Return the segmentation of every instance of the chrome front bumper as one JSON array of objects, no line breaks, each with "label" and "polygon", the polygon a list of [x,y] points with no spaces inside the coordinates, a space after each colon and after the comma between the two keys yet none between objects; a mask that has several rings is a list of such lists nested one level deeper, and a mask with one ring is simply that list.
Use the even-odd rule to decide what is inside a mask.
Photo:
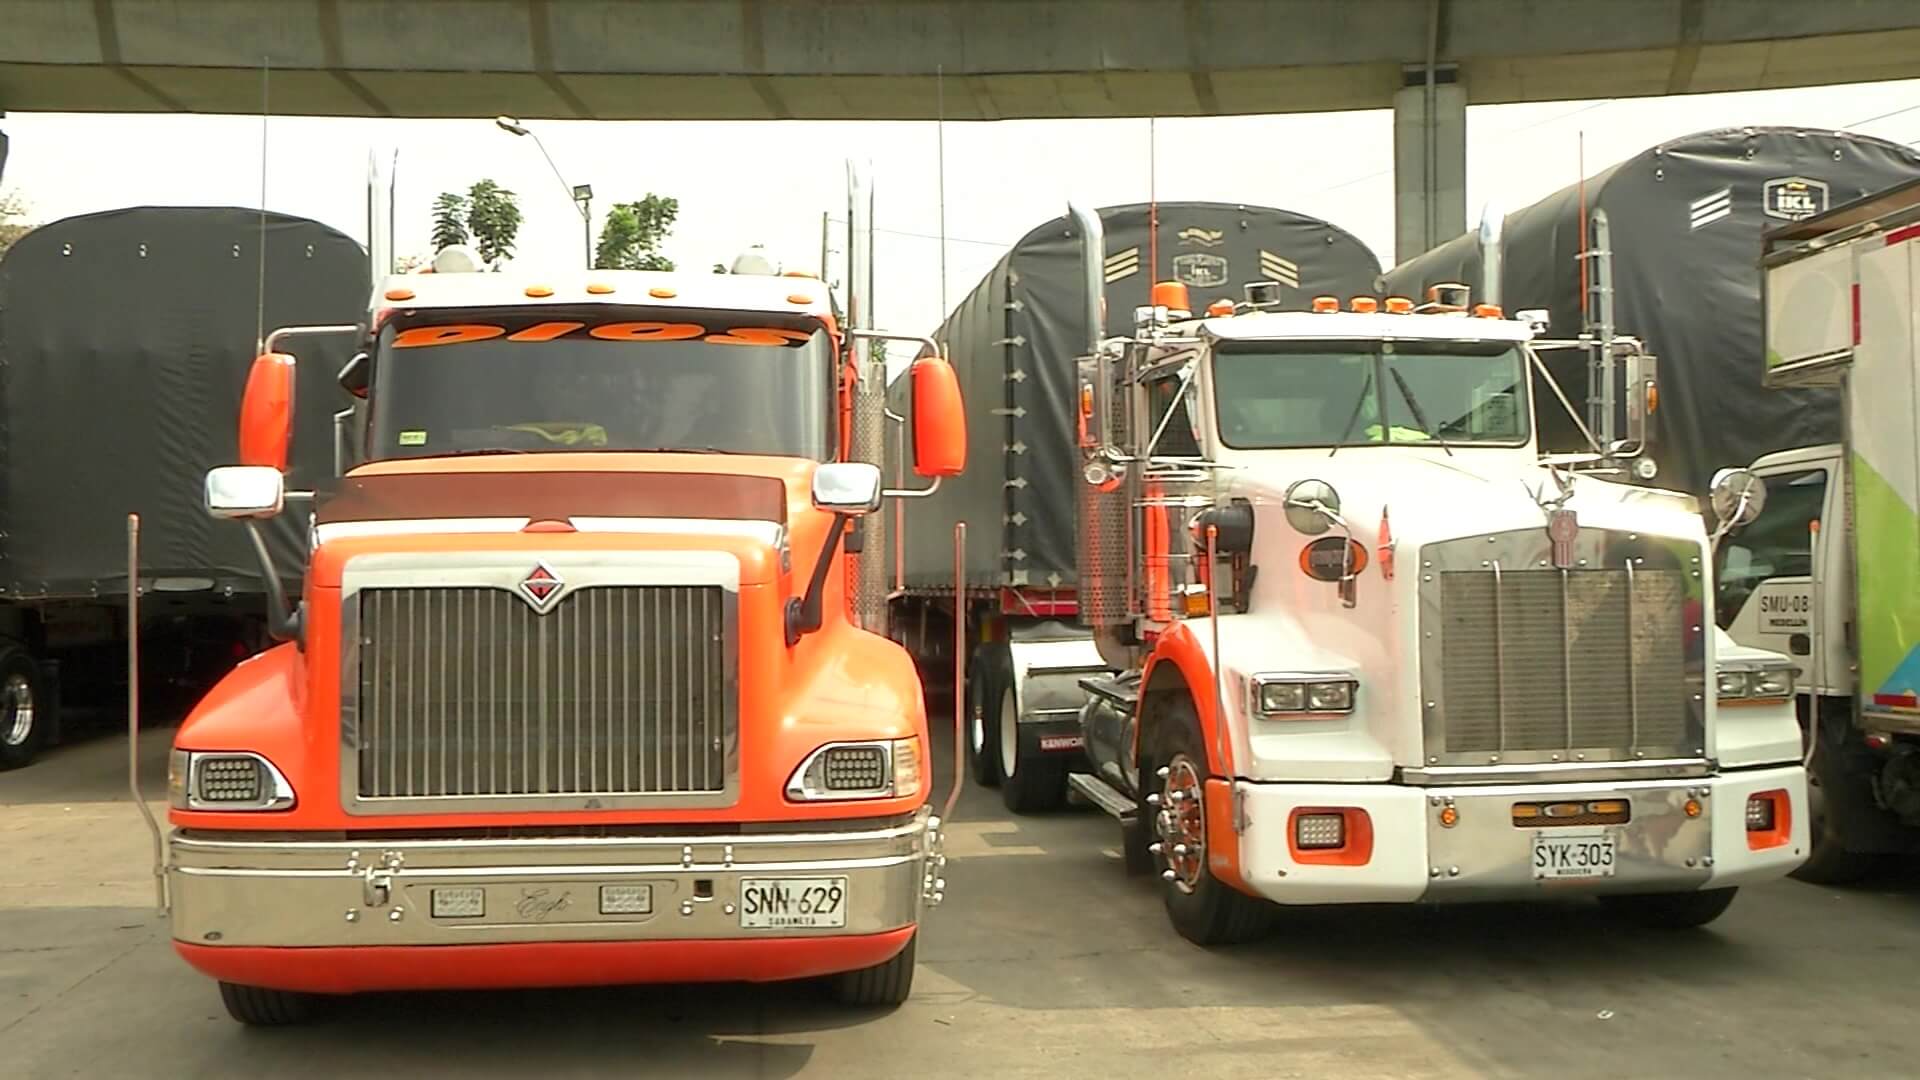
[{"label": "chrome front bumper", "polygon": [[[359,842],[176,832],[169,839],[168,873],[173,938],[199,946],[370,946],[816,937],[881,933],[917,924],[922,908],[938,902],[944,885],[938,825],[924,809],[910,819],[843,832],[509,839],[395,839]],[[742,927],[741,883],[744,878],[847,878],[844,926],[766,929]],[[435,889],[484,894],[484,914],[434,916]],[[644,913],[604,914],[602,886],[619,886],[629,908],[643,885],[650,900]]]}]

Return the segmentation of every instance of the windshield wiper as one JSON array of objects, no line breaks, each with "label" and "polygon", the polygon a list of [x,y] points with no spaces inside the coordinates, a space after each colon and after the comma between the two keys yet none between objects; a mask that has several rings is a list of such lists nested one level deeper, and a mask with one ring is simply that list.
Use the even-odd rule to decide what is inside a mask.
[{"label": "windshield wiper", "polygon": [[[1431,440],[1439,444],[1449,457],[1454,456],[1450,447],[1437,428],[1429,422],[1401,373],[1390,365],[1387,370],[1393,379],[1415,420],[1426,433]],[[1390,426],[1386,434],[1390,443],[1392,434]]]},{"label": "windshield wiper", "polygon": [[421,455],[425,457],[451,457],[514,454],[526,454],[535,452],[522,448],[494,446],[490,447],[478,447],[444,451]]},{"label": "windshield wiper", "polygon": [[1354,428],[1372,391],[1373,372],[1369,368],[1360,392],[1355,401],[1346,423],[1329,455],[1331,458],[1346,443]]},{"label": "windshield wiper", "polygon": [[729,454],[735,452],[711,446],[656,446],[652,447],[614,447],[602,448],[607,452],[640,453],[678,453],[701,454]]}]

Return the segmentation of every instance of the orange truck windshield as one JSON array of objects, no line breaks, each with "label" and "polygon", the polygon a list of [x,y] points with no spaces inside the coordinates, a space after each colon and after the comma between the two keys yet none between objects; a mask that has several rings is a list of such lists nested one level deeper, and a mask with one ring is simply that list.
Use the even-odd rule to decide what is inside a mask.
[{"label": "orange truck windshield", "polygon": [[382,327],[376,357],[369,457],[379,459],[496,452],[709,451],[828,459],[832,448],[832,344],[820,324],[788,316],[692,311],[436,311]]}]

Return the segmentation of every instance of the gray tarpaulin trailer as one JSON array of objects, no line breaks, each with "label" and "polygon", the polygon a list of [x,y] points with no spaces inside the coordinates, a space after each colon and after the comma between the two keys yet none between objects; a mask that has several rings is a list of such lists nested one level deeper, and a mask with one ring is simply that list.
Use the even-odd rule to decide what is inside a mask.
[{"label": "gray tarpaulin trailer", "polygon": [[[55,221],[22,237],[0,262],[0,766],[24,764],[56,732],[57,702],[81,695],[113,703],[125,678],[127,513],[141,517],[142,652],[149,684],[195,693],[261,643],[264,581],[244,533],[209,519],[200,501],[204,473],[237,458],[235,421],[260,327],[359,322],[370,292],[367,256],[355,240],[309,219],[237,208],[141,207]],[[283,347],[301,356],[289,489],[326,491],[334,479],[332,414],[352,401],[334,381],[352,351],[346,337],[293,338]],[[304,565],[306,513],[291,513],[266,530],[280,566]],[[17,724],[22,700],[34,703],[31,723]]]},{"label": "gray tarpaulin trailer", "polygon": [[[997,740],[999,712],[1011,706],[1024,719],[1053,716],[1078,702],[1077,676],[1100,666],[1088,632],[1077,625],[1076,514],[1082,474],[1076,436],[1078,405],[1076,360],[1088,350],[1087,303],[1080,238],[1070,218],[1063,215],[1032,230],[1007,253],[932,335],[946,349],[961,383],[968,419],[969,455],[965,472],[928,497],[894,501],[902,524],[885,541],[895,632],[911,649],[932,681],[952,669],[953,618],[965,618],[974,649],[968,688],[974,704],[975,776],[998,782],[981,740]],[[1280,209],[1224,203],[1185,202],[1111,207],[1098,211],[1105,236],[1102,275],[1108,332],[1125,334],[1156,280],[1180,280],[1196,313],[1218,300],[1242,300],[1246,282],[1276,281],[1281,309],[1308,310],[1313,296],[1371,294],[1381,269],[1376,256],[1349,233],[1321,219]],[[953,533],[960,520],[968,524],[964,562],[967,597],[955,595]],[[891,387],[891,412],[908,417],[905,377]],[[911,427],[903,422],[891,435],[887,447],[911,446]],[[1046,734],[1044,749],[1073,751],[1077,744]],[[901,468],[895,459],[886,466],[890,482]]]},{"label": "gray tarpaulin trailer", "polygon": [[[1704,494],[1715,470],[1783,448],[1832,441],[1838,436],[1839,401],[1832,390],[1771,391],[1761,386],[1762,317],[1758,263],[1762,232],[1920,175],[1920,154],[1881,139],[1826,130],[1756,127],[1702,132],[1659,144],[1505,217],[1500,303],[1509,312],[1539,307],[1551,311],[1550,337],[1573,337],[1589,324],[1598,304],[1583,304],[1583,284],[1592,282],[1594,260],[1583,279],[1581,211],[1603,214],[1608,225],[1615,332],[1639,338],[1660,361],[1652,456],[1659,468],[1655,485]],[[1468,233],[1387,271],[1380,287],[1384,293],[1420,298],[1432,283],[1461,282],[1484,294],[1476,236]],[[1536,393],[1543,447],[1572,452],[1588,449],[1577,428],[1547,393]],[[1561,386],[1573,393],[1588,384],[1581,352],[1545,354]]]}]

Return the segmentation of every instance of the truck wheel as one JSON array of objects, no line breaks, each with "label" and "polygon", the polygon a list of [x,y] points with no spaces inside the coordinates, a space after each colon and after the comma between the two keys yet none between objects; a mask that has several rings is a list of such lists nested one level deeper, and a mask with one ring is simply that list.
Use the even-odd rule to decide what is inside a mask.
[{"label": "truck wheel", "polygon": [[889,960],[867,968],[841,974],[835,977],[835,994],[843,1004],[862,1007],[898,1006],[909,998],[915,970],[916,934],[910,937],[901,952]]},{"label": "truck wheel", "polygon": [[968,683],[968,768],[976,783],[987,788],[998,787],[1002,779],[999,764],[999,721],[998,704],[1001,699],[1001,687],[1011,676],[1011,661],[1005,648],[998,644],[990,644],[979,651],[973,666],[974,672]]},{"label": "truck wheel", "polygon": [[1826,885],[1842,885],[1856,882],[1876,869],[1881,861],[1874,855],[1852,851],[1847,848],[1839,830],[1837,817],[1829,806],[1824,781],[1831,779],[1830,753],[1817,756],[1808,776],[1810,854],[1806,861],[1790,873],[1793,878],[1810,883]]},{"label": "truck wheel", "polygon": [[1067,789],[1066,757],[1041,752],[1035,736],[1022,733],[1017,722],[1017,701],[1010,679],[1003,691],[999,708],[999,751],[1003,804],[1012,812],[1023,814],[1055,810],[1064,804]]},{"label": "truck wheel", "polygon": [[46,743],[51,727],[51,718],[46,709],[45,686],[41,669],[31,653],[21,643],[0,641],[0,769],[23,767],[32,762]]},{"label": "truck wheel", "polygon": [[1259,938],[1271,925],[1273,905],[1223,884],[1212,875],[1207,858],[1208,837],[1204,782],[1211,775],[1196,714],[1190,702],[1181,699],[1163,710],[1154,737],[1156,748],[1143,772],[1144,786],[1159,793],[1159,806],[1143,805],[1141,811],[1161,849],[1158,859],[1166,911],[1178,934],[1202,947],[1237,943]]},{"label": "truck wheel", "polygon": [[219,985],[222,1000],[231,1017],[240,1023],[252,1026],[283,1026],[304,1023],[314,1014],[315,995],[242,985],[223,981]]},{"label": "truck wheel", "polygon": [[1664,930],[1692,929],[1708,924],[1725,912],[1732,902],[1737,891],[1736,887],[1689,892],[1600,896],[1602,905],[1618,915],[1648,928]]}]

